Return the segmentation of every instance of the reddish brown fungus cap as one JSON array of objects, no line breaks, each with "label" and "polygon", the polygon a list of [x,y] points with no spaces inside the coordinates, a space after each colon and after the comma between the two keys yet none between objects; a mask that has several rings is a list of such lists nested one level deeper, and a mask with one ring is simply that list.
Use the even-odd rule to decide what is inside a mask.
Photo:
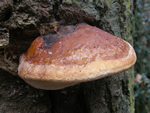
[{"label": "reddish brown fungus cap", "polygon": [[36,38],[31,45],[27,52],[20,57],[20,63],[18,69],[18,73],[20,77],[24,79],[27,83],[36,88],[50,90],[54,90],[64,88],[78,83],[95,80],[101,78],[122,72],[128,69],[133,66],[136,60],[136,55],[132,46],[127,42],[106,32],[99,29],[99,28],[84,24],[74,26],[68,26],[60,28],[57,34],[50,34],[46,36]]}]

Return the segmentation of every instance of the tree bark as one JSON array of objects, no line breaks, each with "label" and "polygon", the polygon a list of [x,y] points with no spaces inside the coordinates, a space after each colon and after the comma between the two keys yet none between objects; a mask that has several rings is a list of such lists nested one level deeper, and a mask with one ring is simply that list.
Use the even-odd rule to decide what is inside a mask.
[{"label": "tree bark", "polygon": [[0,0],[0,111],[3,113],[71,113],[134,113],[133,77],[133,68],[128,71],[122,73],[117,75],[113,76],[90,82],[83,83],[70,87],[60,90],[52,91],[48,91],[36,89],[28,85],[22,80],[17,76],[17,69],[19,62],[19,56],[26,51],[33,40],[37,37],[41,35],[49,34],[51,31],[56,32],[58,27],[62,25],[66,25],[82,23],[87,23],[91,25],[96,26],[116,36],[120,37],[124,39],[132,44],[132,38],[131,33],[132,25],[131,27],[132,11],[132,0],[79,0],[12,0]]}]

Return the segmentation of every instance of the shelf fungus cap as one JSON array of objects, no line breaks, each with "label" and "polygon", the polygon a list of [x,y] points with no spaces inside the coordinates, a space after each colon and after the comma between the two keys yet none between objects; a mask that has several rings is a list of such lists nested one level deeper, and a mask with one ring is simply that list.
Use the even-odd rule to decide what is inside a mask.
[{"label": "shelf fungus cap", "polygon": [[60,28],[57,34],[51,34],[44,36],[36,38],[32,43],[30,47],[27,52],[20,57],[20,63],[18,69],[18,73],[21,78],[27,83],[36,88],[48,90],[55,90],[60,89],[74,85],[78,83],[99,79],[104,77],[113,75],[124,71],[128,69],[133,66],[136,61],[136,55],[134,50],[132,46],[127,42],[106,32],[99,29],[99,28],[95,27],[85,24],[81,24],[76,26],[67,26]]}]

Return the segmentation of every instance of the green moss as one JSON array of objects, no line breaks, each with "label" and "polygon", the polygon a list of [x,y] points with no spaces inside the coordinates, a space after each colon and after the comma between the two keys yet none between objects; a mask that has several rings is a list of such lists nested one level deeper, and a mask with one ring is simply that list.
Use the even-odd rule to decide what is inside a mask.
[{"label": "green moss", "polygon": [[64,1],[63,2],[63,3],[70,4],[72,4],[72,1],[70,0],[66,0]]},{"label": "green moss", "polygon": [[[124,0],[124,4],[126,7],[125,16],[127,17],[126,20],[127,26],[125,32],[127,41],[132,44],[133,43],[133,39],[131,35],[132,26],[131,22],[132,18],[131,19],[132,13],[131,6],[132,8],[131,4],[132,6],[132,1],[131,0],[127,2],[127,1]],[[130,94],[129,99],[130,106],[129,109],[129,113],[134,113],[135,109],[134,111],[134,94],[133,90],[134,84],[134,69],[132,68],[128,71],[129,73],[129,77],[128,79],[129,83],[128,84],[129,96]]]},{"label": "green moss", "polygon": [[107,5],[110,6],[111,6],[112,2],[112,0],[107,0]]},{"label": "green moss", "polygon": [[132,75],[130,76],[129,77],[129,81],[128,88],[130,89],[128,89],[130,93],[129,99],[130,103],[130,107],[129,111],[130,113],[134,113],[135,109],[134,108],[134,94],[133,90],[134,84],[134,70],[132,67],[129,71],[129,75]]}]

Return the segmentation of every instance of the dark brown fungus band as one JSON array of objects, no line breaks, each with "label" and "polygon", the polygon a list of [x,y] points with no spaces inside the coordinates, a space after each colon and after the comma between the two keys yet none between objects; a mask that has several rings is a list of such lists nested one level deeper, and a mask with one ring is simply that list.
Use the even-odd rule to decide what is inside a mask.
[{"label": "dark brown fungus band", "polygon": [[21,78],[27,83],[36,88],[48,90],[55,90],[60,89],[74,85],[78,83],[99,79],[104,77],[113,75],[124,71],[128,69],[133,66],[136,60],[136,55],[132,46],[127,42],[106,32],[99,29],[99,28],[95,27],[85,24],[81,24],[76,26],[66,26],[60,28],[57,34],[50,34],[46,36],[39,37],[34,40],[27,52],[20,57],[20,63],[18,69],[18,73]]}]

